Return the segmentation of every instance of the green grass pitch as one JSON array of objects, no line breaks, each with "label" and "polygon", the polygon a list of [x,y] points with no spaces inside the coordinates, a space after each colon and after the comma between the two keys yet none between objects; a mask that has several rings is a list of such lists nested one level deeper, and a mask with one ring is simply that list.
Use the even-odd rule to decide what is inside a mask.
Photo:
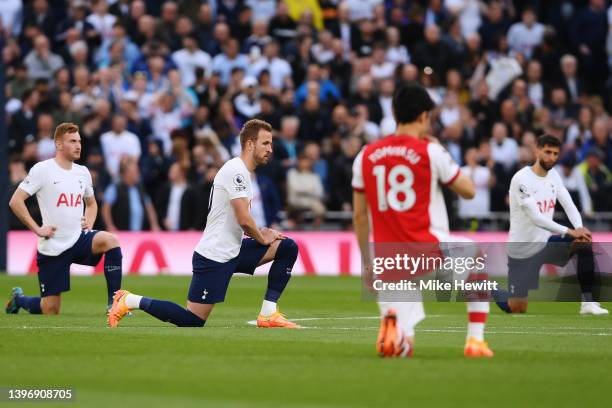
[{"label": "green grass pitch", "polygon": [[[218,305],[203,329],[182,329],[162,323],[139,310],[123,320],[121,327],[113,331],[105,326],[105,285],[103,277],[76,277],[72,279],[72,291],[64,295],[61,316],[32,316],[22,311],[17,315],[2,314],[0,325],[0,387],[69,387],[75,390],[75,402],[47,403],[43,406],[90,407],[136,406],[159,407],[472,407],[580,407],[608,405],[612,348],[612,317],[579,316],[576,303],[532,303],[528,315],[512,316],[501,314],[493,304],[486,337],[497,355],[491,360],[466,360],[462,355],[466,323],[465,304],[426,303],[427,319],[419,325],[414,359],[378,359],[373,348],[378,325],[376,304],[362,301],[357,278],[294,277],[280,302],[283,312],[308,327],[303,330],[259,329],[246,324],[257,316],[266,284],[265,278],[233,278],[225,303]],[[139,294],[185,303],[189,277],[132,277],[124,277],[124,287]],[[12,286],[21,285],[27,294],[37,294],[37,278],[0,276],[0,293],[8,294]],[[19,403],[18,407],[41,406],[37,403]]]}]

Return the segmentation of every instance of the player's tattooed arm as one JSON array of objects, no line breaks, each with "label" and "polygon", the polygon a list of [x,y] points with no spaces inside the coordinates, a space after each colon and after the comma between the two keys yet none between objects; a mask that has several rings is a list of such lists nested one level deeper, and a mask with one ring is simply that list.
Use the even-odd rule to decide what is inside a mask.
[{"label": "player's tattooed arm", "polygon": [[30,196],[27,192],[19,188],[17,188],[9,202],[9,206],[18,219],[30,230],[40,237],[46,238],[50,238],[54,236],[57,227],[52,225],[47,225],[39,226],[30,214],[24,201]]}]

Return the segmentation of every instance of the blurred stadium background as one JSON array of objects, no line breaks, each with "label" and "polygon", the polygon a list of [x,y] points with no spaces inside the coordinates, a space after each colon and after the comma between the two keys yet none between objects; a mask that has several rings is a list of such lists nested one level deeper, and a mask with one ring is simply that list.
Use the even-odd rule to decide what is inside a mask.
[{"label": "blurred stadium background", "polygon": [[[257,172],[253,213],[258,223],[287,230],[344,231],[351,229],[351,163],[363,144],[394,132],[390,98],[400,81],[420,81],[436,102],[433,132],[477,183],[477,198],[468,202],[446,195],[452,230],[504,231],[508,224],[508,184],[515,171],[532,161],[535,137],[546,132],[564,141],[559,171],[592,230],[609,231],[612,218],[612,9],[608,0],[489,0],[208,0],[28,0],[4,0],[0,2],[6,126],[0,185],[5,202],[35,162],[54,156],[52,131],[63,120],[80,124],[83,141],[82,161],[92,172],[100,212],[95,227],[112,231],[201,231],[204,225],[209,192],[217,170],[227,159],[240,153],[237,135],[243,122],[253,117],[268,120],[275,130],[274,161]],[[5,206],[2,210],[0,235],[24,228]],[[39,217],[35,198],[30,198],[29,209]]]}]

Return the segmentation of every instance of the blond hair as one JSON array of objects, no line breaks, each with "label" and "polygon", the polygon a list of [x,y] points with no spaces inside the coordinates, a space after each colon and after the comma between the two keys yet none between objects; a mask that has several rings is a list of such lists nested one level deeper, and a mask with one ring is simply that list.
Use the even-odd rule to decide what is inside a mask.
[{"label": "blond hair", "polygon": [[62,123],[56,127],[54,134],[54,141],[56,142],[62,139],[65,134],[67,134],[79,132],[79,126],[73,123],[65,122],[67,123]]}]

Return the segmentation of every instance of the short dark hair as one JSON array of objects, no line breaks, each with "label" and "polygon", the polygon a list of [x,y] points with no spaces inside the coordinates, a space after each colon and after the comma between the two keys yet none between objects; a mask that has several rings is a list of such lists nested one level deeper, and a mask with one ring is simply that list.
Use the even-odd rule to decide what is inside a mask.
[{"label": "short dark hair", "polygon": [[537,140],[537,147],[540,148],[547,146],[560,148],[561,146],[561,141],[556,137],[551,135],[545,134],[540,136],[539,136]]},{"label": "short dark hair", "polygon": [[398,124],[410,123],[415,121],[423,112],[428,112],[435,108],[435,104],[429,95],[426,89],[414,82],[413,82],[400,85],[393,96],[392,105],[393,112],[395,119]]},{"label": "short dark hair", "polygon": [[253,119],[246,122],[241,130],[239,135],[241,147],[244,148],[248,140],[252,140],[254,142],[257,140],[260,130],[264,130],[270,132],[273,130],[270,124],[262,120],[257,119]]}]

